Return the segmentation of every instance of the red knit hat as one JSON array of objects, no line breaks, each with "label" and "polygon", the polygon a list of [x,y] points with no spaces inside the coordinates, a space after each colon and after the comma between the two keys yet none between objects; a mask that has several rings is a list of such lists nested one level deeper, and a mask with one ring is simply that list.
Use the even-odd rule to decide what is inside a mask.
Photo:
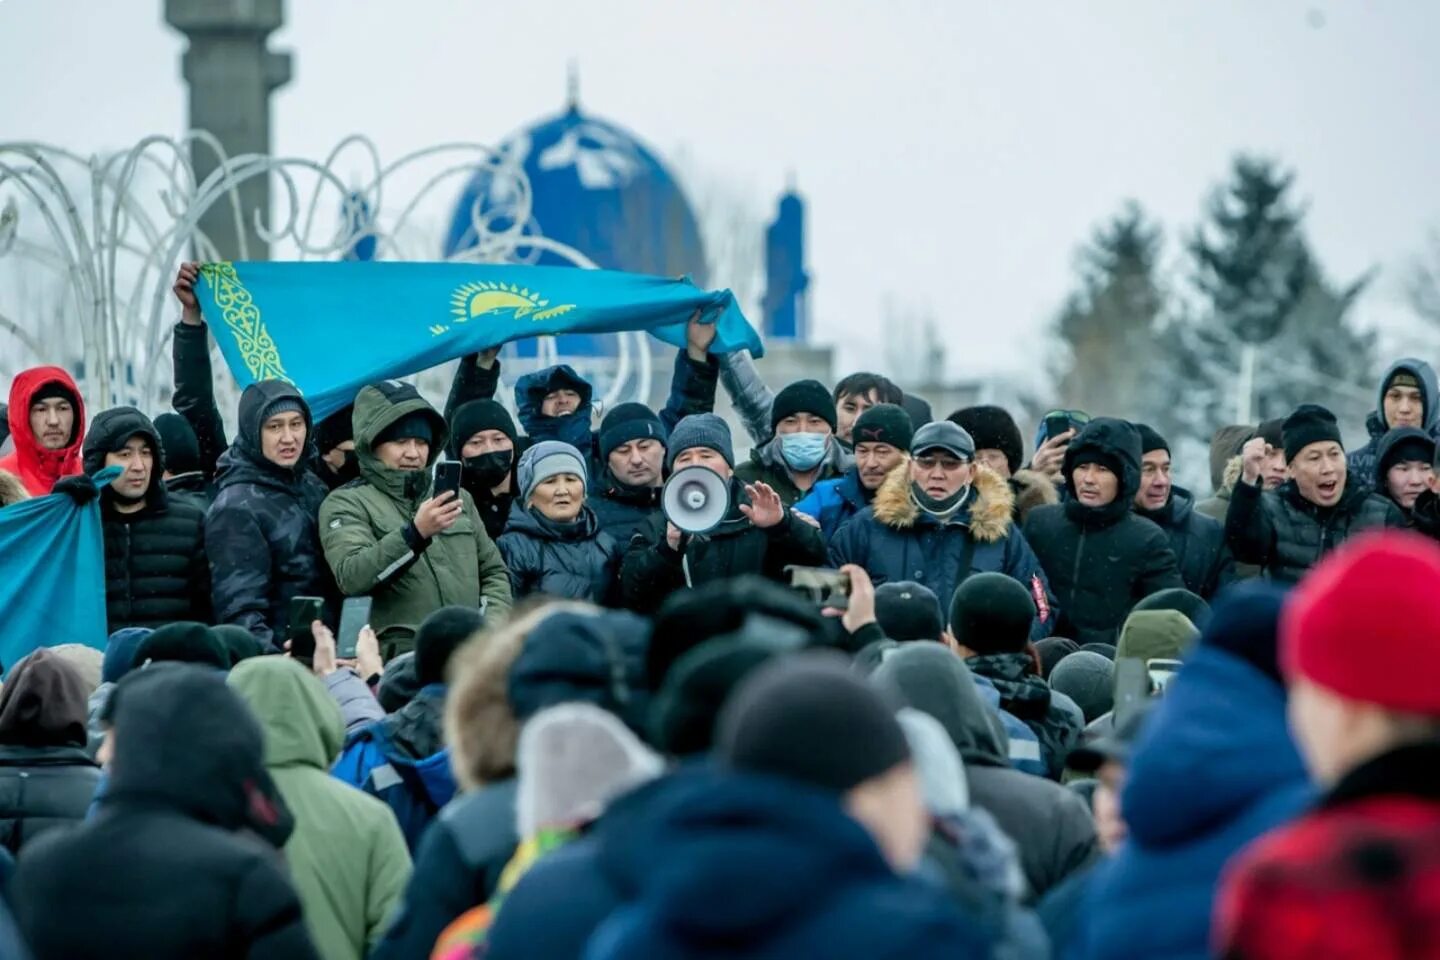
[{"label": "red knit hat", "polygon": [[1293,592],[1281,616],[1280,631],[1282,666],[1288,677],[1301,676],[1348,699],[1413,714],[1440,716],[1440,684],[1436,684],[1432,669],[1440,653],[1440,546],[1418,534],[1392,530],[1360,535],[1323,560]]}]

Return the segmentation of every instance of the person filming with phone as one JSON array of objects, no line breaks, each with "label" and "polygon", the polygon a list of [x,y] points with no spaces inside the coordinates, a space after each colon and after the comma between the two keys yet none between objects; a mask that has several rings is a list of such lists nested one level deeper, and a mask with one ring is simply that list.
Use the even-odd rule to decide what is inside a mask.
[{"label": "person filming with phone", "polygon": [[509,577],[498,549],[490,538],[469,494],[460,488],[458,471],[438,469],[439,483],[431,481],[430,470],[442,453],[449,432],[443,417],[410,385],[399,381],[386,381],[363,388],[356,399],[353,426],[361,479],[329,494],[319,512],[323,552],[343,595],[373,597],[371,621],[386,659],[411,650],[417,625],[431,612],[443,606],[464,606],[494,612],[508,610],[511,600]]}]

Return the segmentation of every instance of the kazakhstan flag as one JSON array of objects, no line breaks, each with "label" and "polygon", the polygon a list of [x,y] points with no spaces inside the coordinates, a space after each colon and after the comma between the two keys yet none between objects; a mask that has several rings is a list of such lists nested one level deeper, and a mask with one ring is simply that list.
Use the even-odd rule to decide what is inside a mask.
[{"label": "kazakhstan flag", "polygon": [[745,349],[760,357],[763,346],[728,290],[704,292],[689,281],[569,267],[396,262],[218,262],[203,265],[197,290],[201,307],[231,371],[242,388],[257,380],[284,379],[301,389],[317,420],[351,402],[363,385],[408,375],[516,339],[541,335],[647,330],[663,341],[683,348],[687,320],[699,308],[705,321],[718,324],[712,351],[719,354]]}]

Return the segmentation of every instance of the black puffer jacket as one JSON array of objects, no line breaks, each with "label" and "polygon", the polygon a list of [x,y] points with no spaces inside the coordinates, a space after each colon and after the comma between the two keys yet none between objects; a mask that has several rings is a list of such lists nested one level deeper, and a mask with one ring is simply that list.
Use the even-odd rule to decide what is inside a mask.
[{"label": "black puffer jacket", "polygon": [[1287,584],[1298,582],[1322,557],[1350,537],[1368,528],[1407,526],[1405,516],[1395,504],[1348,477],[1344,492],[1337,505],[1324,509],[1302,498],[1293,479],[1274,491],[1265,491],[1242,480],[1235,485],[1226,519],[1226,538],[1237,560],[1259,565],[1270,579]]},{"label": "black puffer jacket", "polygon": [[618,543],[627,545],[646,520],[661,511],[663,487],[637,487],[619,482],[607,467],[599,477],[596,490],[589,499],[588,505],[593,509],[601,530],[611,536]]},{"label": "black puffer jacket", "polygon": [[616,540],[600,528],[594,511],[586,505],[574,524],[561,524],[551,521],[534,508],[522,509],[517,505],[512,511],[509,523],[497,543],[509,571],[513,594],[516,599],[536,593],[603,604],[614,604],[618,595],[618,579],[623,552]]},{"label": "black puffer jacket", "polygon": [[785,579],[784,568],[789,565],[823,566],[827,553],[820,531],[796,518],[787,508],[783,521],[767,530],[755,527],[738,508],[747,501],[741,482],[731,479],[731,510],[719,527],[710,534],[683,539],[679,552],[670,548],[666,536],[667,521],[662,513],[651,517],[640,528],[626,550],[621,575],[622,596],[625,607],[641,612],[653,612],[672,591],[749,573],[759,574],[780,582]]},{"label": "black puffer jacket", "polygon": [[264,409],[277,399],[292,398],[300,401],[308,429],[314,433],[309,411],[298,391],[288,383],[272,380],[255,383],[245,389],[239,405],[239,433],[232,447],[220,457],[217,475],[217,495],[205,521],[205,536],[210,562],[215,623],[236,623],[278,649],[286,637],[289,601],[296,596],[333,597],[335,590],[320,546],[318,512],[328,492],[324,484],[310,469],[315,456],[311,442],[294,468],[282,468],[263,458],[259,438]]},{"label": "black puffer jacket", "polygon": [[[1063,467],[1069,497],[1065,503],[1039,507],[1030,512],[1023,530],[1059,600],[1060,616],[1053,635],[1070,637],[1080,643],[1101,642],[1114,644],[1123,621],[1135,603],[1158,590],[1185,587],[1165,533],[1152,522],[1134,514],[1131,508],[1140,482],[1140,438],[1134,427],[1124,421],[1100,417],[1088,424],[1068,447]],[[1074,498],[1073,473],[1078,455],[1094,450],[1118,462],[1122,470],[1116,499],[1101,508],[1089,508]]]},{"label": "black puffer jacket", "polygon": [[1173,487],[1169,502],[1157,511],[1136,510],[1139,515],[1154,522],[1165,532],[1186,588],[1192,592],[1208,600],[1235,577],[1234,560],[1226,543],[1223,523],[1197,512],[1195,500],[1190,492],[1180,487]]},{"label": "black puffer jacket", "polygon": [[61,746],[22,746],[0,745],[0,844],[17,856],[24,846],[46,831],[83,820],[93,799],[100,777],[100,768],[81,745]]},{"label": "black puffer jacket", "polygon": [[86,473],[93,474],[103,468],[106,454],[117,450],[133,436],[145,436],[154,454],[151,482],[140,512],[119,513],[112,487],[106,485],[101,496],[106,578],[107,623],[109,632],[128,627],[157,627],[176,621],[211,622],[209,569],[204,547],[205,507],[190,497],[171,495],[163,479],[164,454],[154,423],[134,408],[119,406],[96,415],[85,438],[83,463]]}]

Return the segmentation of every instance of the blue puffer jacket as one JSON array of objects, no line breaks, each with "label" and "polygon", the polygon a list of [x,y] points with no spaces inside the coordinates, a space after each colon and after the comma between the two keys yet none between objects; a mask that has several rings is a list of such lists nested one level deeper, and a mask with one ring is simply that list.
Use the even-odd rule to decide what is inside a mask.
[{"label": "blue puffer jacket", "polygon": [[1078,952],[1065,955],[1103,960],[1164,957],[1170,960],[1211,957],[1208,942],[1214,897],[1224,864],[1249,842],[1302,812],[1312,796],[1304,768],[1287,731],[1284,690],[1255,667],[1226,651],[1201,644],[1173,681],[1138,742],[1121,799],[1130,837],[1112,859],[1096,869],[1079,916]]},{"label": "blue puffer jacket", "polygon": [[[896,581],[917,581],[933,591],[946,611],[957,586],[973,572],[998,572],[1010,576],[1030,591],[1039,611],[1030,635],[1035,641],[1049,635],[1058,615],[1049,582],[1028,542],[1012,521],[1013,493],[1005,480],[983,466],[976,465],[969,502],[945,524],[921,511],[911,496],[908,463],[893,469],[869,506],[844,525],[829,544],[829,558],[833,567],[853,562],[866,570],[876,585]],[[968,569],[959,569],[967,539],[975,542]]]},{"label": "blue puffer jacket", "polygon": [[820,523],[822,533],[827,545],[845,523],[865,509],[870,502],[860,482],[858,468],[852,468],[842,477],[818,482],[807,495],[795,504],[793,510],[808,515]]}]

